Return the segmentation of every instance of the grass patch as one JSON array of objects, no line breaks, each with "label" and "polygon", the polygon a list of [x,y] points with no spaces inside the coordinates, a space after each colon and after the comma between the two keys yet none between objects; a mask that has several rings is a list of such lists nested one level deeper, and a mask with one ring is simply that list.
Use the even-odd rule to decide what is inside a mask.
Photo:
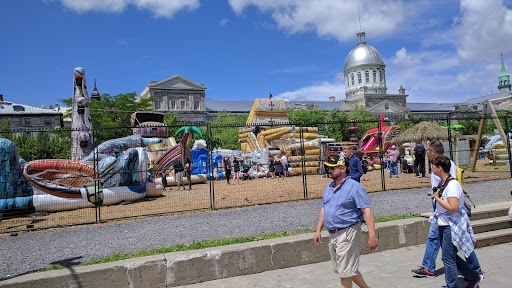
[{"label": "grass patch", "polygon": [[412,214],[394,215],[385,216],[381,216],[375,217],[375,221],[376,223],[383,222],[398,220],[403,219],[418,217],[420,216],[420,213],[414,213]]},{"label": "grass patch", "polygon": [[486,166],[493,166],[491,167],[500,166],[506,166],[507,164],[508,163],[500,162],[495,162],[497,163],[490,164],[488,163],[483,165]]},{"label": "grass patch", "polygon": [[[236,244],[258,241],[296,235],[304,233],[315,233],[316,227],[311,229],[305,230],[286,231],[277,233],[260,235],[256,236],[209,240],[195,241],[187,245],[180,244],[172,247],[166,247],[133,253],[123,254],[116,254],[100,259],[92,260],[88,262],[81,264],[69,266],[64,266],[59,264],[33,272],[33,273],[70,268],[75,267],[111,262],[128,259],[161,254],[175,252],[193,250]],[[419,212],[414,214],[395,215],[374,217],[376,223],[416,217],[420,216]]]}]

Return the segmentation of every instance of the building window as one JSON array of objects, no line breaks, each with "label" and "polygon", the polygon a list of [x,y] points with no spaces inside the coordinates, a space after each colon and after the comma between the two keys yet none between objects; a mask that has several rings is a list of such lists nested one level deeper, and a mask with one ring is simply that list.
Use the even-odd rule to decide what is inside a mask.
[{"label": "building window", "polygon": [[25,132],[25,133],[27,137],[31,137],[32,135],[32,133],[30,132]]},{"label": "building window", "polygon": [[176,101],[172,100],[171,103],[171,110],[176,110]]},{"label": "building window", "polygon": [[181,110],[185,110],[185,101],[181,101]]},{"label": "building window", "polygon": [[25,117],[24,120],[24,125],[30,125],[31,123],[31,118]]},{"label": "building window", "polygon": [[156,101],[154,102],[155,106],[155,110],[160,110],[161,108],[161,101]]},{"label": "building window", "polygon": [[358,72],[358,84],[362,84],[362,77],[361,72]]},{"label": "building window", "polygon": [[381,84],[383,82],[382,71],[379,71],[379,77]]},{"label": "building window", "polygon": [[51,118],[45,118],[44,121],[45,125],[51,125]]},{"label": "building window", "polygon": [[13,107],[14,111],[18,112],[23,111],[25,111],[25,108],[22,106],[18,105],[14,105]]},{"label": "building window", "polygon": [[377,83],[377,75],[376,71],[373,71],[373,82],[376,83]]},{"label": "building window", "polygon": [[354,85],[354,75],[352,72],[351,77],[351,85]]},{"label": "building window", "polygon": [[365,77],[366,83],[369,83],[370,81],[370,76],[369,71],[366,71],[365,73]]},{"label": "building window", "polygon": [[198,101],[194,101],[194,110],[199,110],[200,102]]}]

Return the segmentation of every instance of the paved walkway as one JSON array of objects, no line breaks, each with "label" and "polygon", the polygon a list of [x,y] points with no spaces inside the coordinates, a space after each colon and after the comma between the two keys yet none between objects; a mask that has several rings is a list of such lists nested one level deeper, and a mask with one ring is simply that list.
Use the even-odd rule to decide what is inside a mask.
[{"label": "paved walkway", "polygon": [[[361,256],[360,270],[370,287],[405,287],[409,288],[422,287],[441,287],[445,286],[443,267],[440,255],[438,256],[436,277],[415,278],[410,270],[417,267],[423,256],[425,245],[420,245],[365,255]],[[317,287],[333,288],[340,287],[339,278],[332,271],[331,262],[322,262],[322,263],[306,265],[243,276],[229,278],[191,285],[181,286],[192,288],[219,287],[225,288],[262,287],[268,288],[273,287],[292,287],[296,288]],[[508,243],[481,248],[476,250],[480,262],[485,273],[485,278],[480,287],[485,288],[496,288],[511,287],[512,277],[510,270],[510,263],[512,255],[512,243]],[[466,287],[466,282],[459,276],[459,287]]]}]

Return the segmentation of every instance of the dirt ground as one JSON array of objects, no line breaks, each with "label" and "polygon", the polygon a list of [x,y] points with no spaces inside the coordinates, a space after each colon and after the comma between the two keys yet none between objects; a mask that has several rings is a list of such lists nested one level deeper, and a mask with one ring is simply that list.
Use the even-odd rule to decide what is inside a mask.
[{"label": "dirt ground", "polygon": [[[116,205],[101,207],[99,213],[102,223],[110,223],[126,221],[133,221],[147,217],[154,217],[171,213],[191,213],[233,207],[248,206],[290,201],[300,201],[305,199],[304,185],[307,187],[307,199],[321,198],[326,185],[332,180],[321,175],[308,175],[303,183],[303,177],[300,175],[278,180],[269,178],[264,178],[235,182],[231,180],[231,186],[224,180],[192,185],[192,190],[185,190],[177,191],[176,187],[168,187],[166,192],[160,197],[145,198],[128,205]],[[71,211],[64,211],[51,213],[47,216],[31,217],[24,215],[12,218],[5,214],[0,222],[0,236],[7,236],[14,232],[43,231],[69,228],[77,225],[92,224],[96,223],[97,211],[93,208],[85,208]],[[381,170],[367,172],[368,181],[361,181],[368,192],[377,192],[390,190],[430,187],[430,175],[427,170],[426,178],[414,178],[414,174],[399,174],[399,178],[390,178],[388,169],[384,170],[385,182],[381,182]],[[464,171],[464,183],[505,178],[510,178],[510,173],[505,166],[485,166],[489,161],[480,159],[477,164],[477,172]],[[214,204],[209,200],[213,197],[215,200]]]}]

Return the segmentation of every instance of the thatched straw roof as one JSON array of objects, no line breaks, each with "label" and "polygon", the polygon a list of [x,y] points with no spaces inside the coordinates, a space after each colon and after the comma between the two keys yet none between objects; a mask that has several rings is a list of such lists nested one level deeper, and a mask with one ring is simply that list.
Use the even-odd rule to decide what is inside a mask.
[{"label": "thatched straw roof", "polygon": [[[414,142],[419,141],[425,144],[429,141],[436,140],[440,141],[444,140],[448,140],[448,130],[436,124],[429,122],[422,122],[413,126],[407,130],[401,133],[394,141],[399,144],[410,142]],[[461,138],[461,133],[453,130],[451,132],[452,140],[454,142]]]}]

